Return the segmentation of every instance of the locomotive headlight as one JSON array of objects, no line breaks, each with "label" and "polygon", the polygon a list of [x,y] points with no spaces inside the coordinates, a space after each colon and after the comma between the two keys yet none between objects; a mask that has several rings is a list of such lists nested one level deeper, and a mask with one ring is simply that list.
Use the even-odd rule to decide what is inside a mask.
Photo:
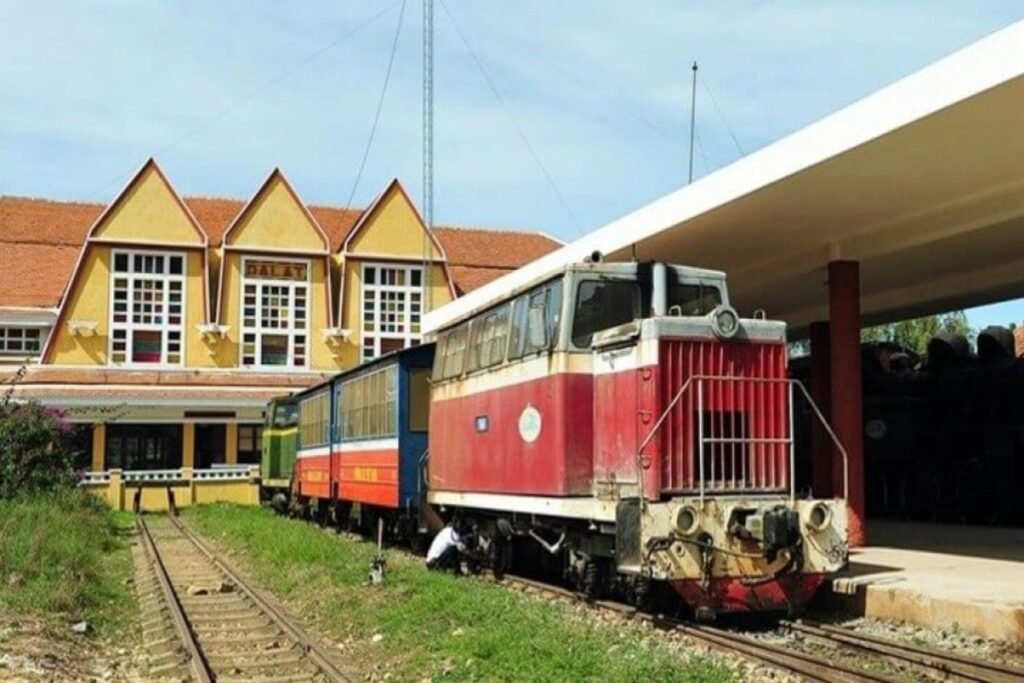
[{"label": "locomotive headlight", "polygon": [[737,312],[731,306],[721,305],[715,308],[711,314],[712,329],[716,336],[723,339],[730,339],[736,334],[739,329],[739,318]]},{"label": "locomotive headlight", "polygon": [[832,518],[832,510],[828,505],[822,502],[818,502],[811,507],[807,515],[806,525],[814,531],[823,531],[831,524]]},{"label": "locomotive headlight", "polygon": [[698,510],[691,505],[686,504],[680,507],[676,510],[673,521],[673,525],[676,532],[684,536],[692,536],[699,530],[700,522],[700,518]]}]

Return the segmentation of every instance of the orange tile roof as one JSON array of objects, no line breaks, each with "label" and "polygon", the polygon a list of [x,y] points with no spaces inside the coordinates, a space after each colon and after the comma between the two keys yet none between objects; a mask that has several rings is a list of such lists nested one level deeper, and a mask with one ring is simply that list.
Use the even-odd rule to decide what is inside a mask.
[{"label": "orange tile roof", "polygon": [[[0,196],[0,295],[0,306],[57,306],[89,229],[105,208],[102,204]],[[523,265],[561,246],[557,241],[538,233],[440,227],[434,230],[446,253],[456,289],[461,294],[472,290],[508,271]],[[185,197],[184,201],[208,234],[211,247],[219,246],[226,229],[245,204],[240,200],[223,198]],[[329,237],[333,251],[338,250],[364,210],[327,206],[310,206],[310,211]]]}]

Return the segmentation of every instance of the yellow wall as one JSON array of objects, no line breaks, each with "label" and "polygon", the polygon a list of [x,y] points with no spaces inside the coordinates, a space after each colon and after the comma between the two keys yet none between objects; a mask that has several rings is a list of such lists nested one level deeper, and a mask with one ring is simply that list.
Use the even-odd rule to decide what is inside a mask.
[{"label": "yellow wall", "polygon": [[239,222],[232,231],[228,242],[231,246],[281,250],[286,251],[321,251],[327,249],[324,240],[288,188],[282,176],[275,174],[252,202]]},{"label": "yellow wall", "polygon": [[[220,367],[238,367],[241,362],[242,319],[241,314],[242,263],[246,255],[236,251],[228,251],[223,255],[222,264],[224,269],[220,323],[230,326],[225,338],[217,343],[214,363]],[[330,327],[330,320],[328,300],[327,259],[323,256],[312,256],[308,258],[310,265],[310,288],[308,308],[309,319],[307,344],[310,368],[316,370],[336,370],[341,367],[335,359],[321,332],[325,328]],[[273,260],[273,254],[253,254],[249,256],[263,260]]]},{"label": "yellow wall", "polygon": [[[68,297],[68,302],[61,325],[55,329],[51,363],[59,364],[86,365],[106,364],[108,359],[109,339],[109,302],[111,282],[110,263],[113,247],[97,244],[88,245],[79,277]],[[204,285],[205,271],[201,252],[193,250],[186,254],[187,265],[185,322],[183,333],[184,362],[187,367],[207,367],[213,364],[206,347],[196,332],[196,326],[205,321],[204,299],[205,295]],[[91,335],[72,335],[67,324],[71,320],[97,322],[95,333]]]},{"label": "yellow wall", "polygon": [[167,243],[201,245],[203,240],[174,196],[173,192],[160,175],[154,164],[149,164],[136,179],[126,193],[122,195],[94,233],[94,237],[111,240],[153,243]]},{"label": "yellow wall", "polygon": [[[424,229],[416,212],[404,194],[393,184],[377,207],[368,221],[348,246],[348,251],[352,253],[373,254],[385,254],[406,258],[423,259],[425,254]],[[430,245],[434,259],[440,259],[441,255],[431,241]]]},{"label": "yellow wall", "polygon": [[[56,364],[101,365],[107,363],[109,316],[108,301],[110,289],[110,247],[88,244],[75,290],[69,292],[60,326],[55,327],[51,344],[51,362]],[[95,334],[91,336],[73,336],[66,323],[71,320],[96,322]]]},{"label": "yellow wall", "polygon": [[[356,259],[349,259],[346,266],[343,287],[345,295],[344,319],[340,326],[351,331],[350,342],[342,345],[341,361],[346,368],[359,363],[359,352],[362,336],[361,288],[362,282],[362,265],[364,261]],[[431,276],[428,280],[431,292],[429,299],[431,308],[437,308],[451,301],[451,295],[443,266],[435,263],[431,271]],[[365,261],[365,263],[387,263],[383,259],[379,261]],[[426,312],[426,301],[423,308]]]}]

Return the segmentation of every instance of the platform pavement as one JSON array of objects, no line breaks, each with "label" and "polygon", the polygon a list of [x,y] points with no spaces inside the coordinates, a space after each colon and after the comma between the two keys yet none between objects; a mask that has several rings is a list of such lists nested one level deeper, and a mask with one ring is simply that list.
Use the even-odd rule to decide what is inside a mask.
[{"label": "platform pavement", "polygon": [[1024,529],[1007,529],[871,520],[868,527],[870,547],[852,550],[849,569],[833,580],[833,590],[841,605],[866,617],[902,621],[949,630],[961,629],[986,637],[1024,643]]}]

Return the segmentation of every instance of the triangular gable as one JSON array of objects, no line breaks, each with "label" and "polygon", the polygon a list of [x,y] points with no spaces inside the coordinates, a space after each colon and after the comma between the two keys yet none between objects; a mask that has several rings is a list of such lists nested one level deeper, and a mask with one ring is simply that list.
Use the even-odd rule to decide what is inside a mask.
[{"label": "triangular gable", "polygon": [[187,206],[175,190],[153,157],[147,160],[110,205],[103,212],[89,230],[87,241],[152,244],[168,246],[206,247],[207,235]]},{"label": "triangular gable", "polygon": [[224,233],[223,243],[225,248],[251,250],[314,253],[329,253],[330,247],[326,234],[280,170],[275,168],[248,203],[243,208]]},{"label": "triangular gable", "polygon": [[341,250],[343,254],[369,256],[380,258],[422,259],[426,258],[424,238],[428,235],[432,253],[428,257],[435,262],[442,262],[446,260],[445,252],[434,235],[428,233],[423,218],[400,182],[396,177],[363,214],[344,241]]}]

